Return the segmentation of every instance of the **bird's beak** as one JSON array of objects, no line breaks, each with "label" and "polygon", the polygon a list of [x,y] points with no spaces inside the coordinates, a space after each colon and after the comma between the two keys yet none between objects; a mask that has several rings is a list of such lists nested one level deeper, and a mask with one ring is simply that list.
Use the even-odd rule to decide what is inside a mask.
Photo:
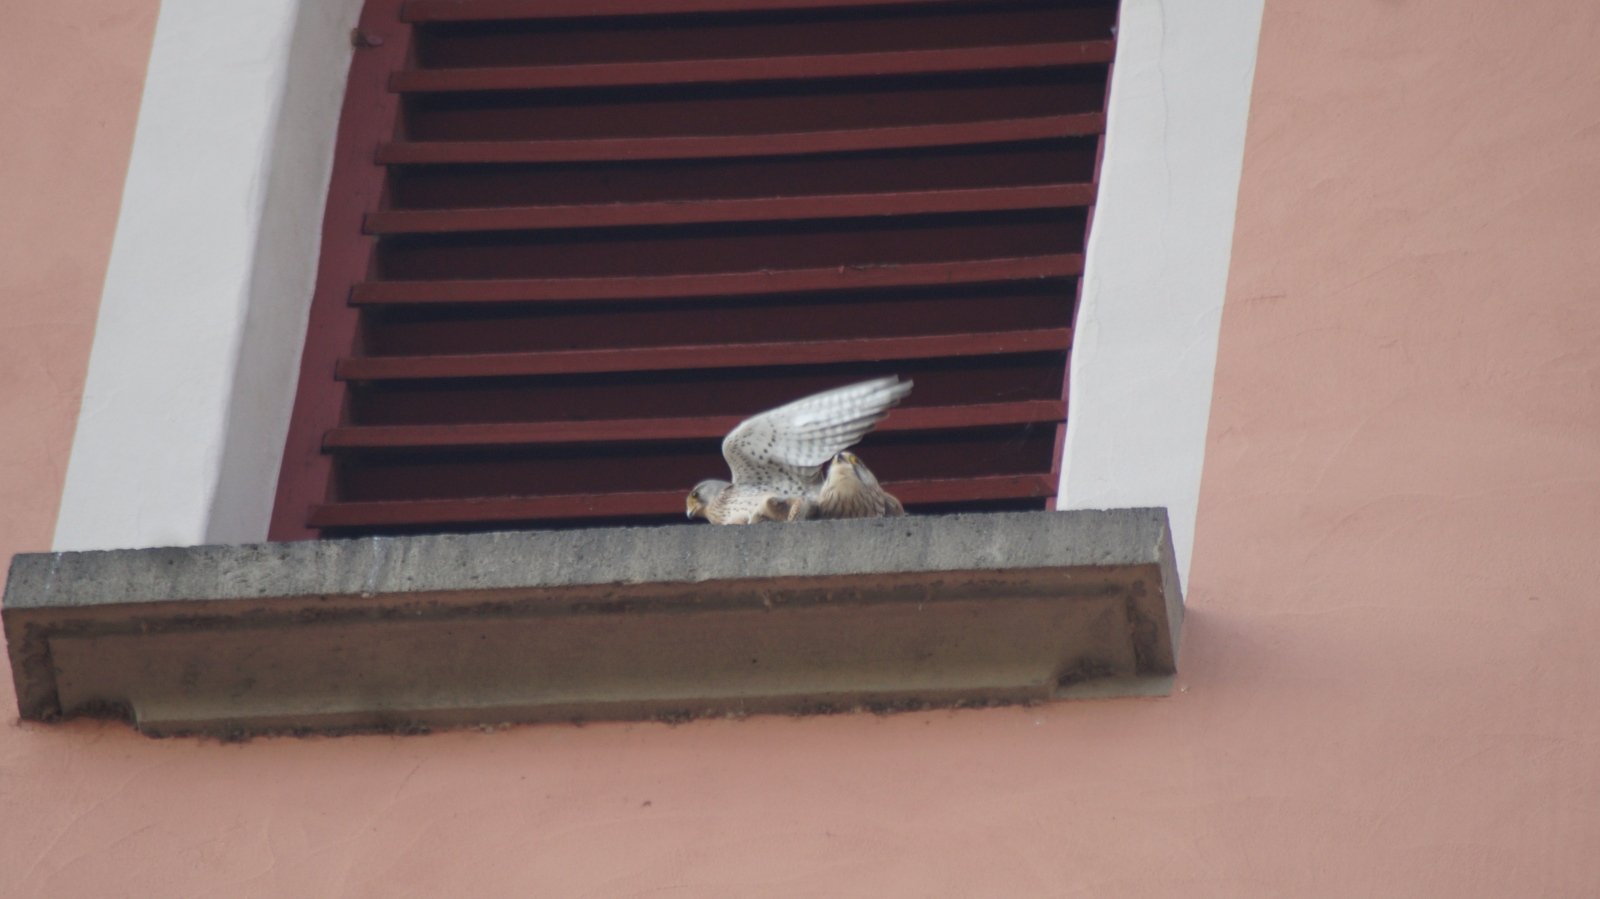
[{"label": "bird's beak", "polygon": [[853,467],[859,464],[860,460],[856,455],[850,452],[840,452],[836,458],[836,460]]},{"label": "bird's beak", "polygon": [[705,507],[698,499],[691,495],[687,500],[686,517],[693,519]]}]

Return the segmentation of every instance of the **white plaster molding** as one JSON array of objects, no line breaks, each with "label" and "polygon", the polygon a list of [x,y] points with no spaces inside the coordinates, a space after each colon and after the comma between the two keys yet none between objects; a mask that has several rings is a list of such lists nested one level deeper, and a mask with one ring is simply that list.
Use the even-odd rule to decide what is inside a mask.
[{"label": "white plaster molding", "polygon": [[163,0],[159,17],[54,540],[56,550],[263,540],[292,400],[320,242],[320,227],[358,0]]},{"label": "white plaster molding", "polygon": [[1204,454],[1222,306],[1225,292],[1263,0],[1123,0],[1097,209],[1090,239],[1071,364],[1069,410],[1059,508],[1072,509],[1165,506],[1169,511],[1180,575],[1187,579]]}]

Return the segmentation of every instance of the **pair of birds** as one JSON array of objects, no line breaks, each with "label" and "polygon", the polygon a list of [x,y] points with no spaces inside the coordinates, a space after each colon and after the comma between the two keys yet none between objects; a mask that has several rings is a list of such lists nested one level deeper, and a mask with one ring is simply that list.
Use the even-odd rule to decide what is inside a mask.
[{"label": "pair of birds", "polygon": [[743,420],[723,441],[722,450],[733,480],[708,479],[697,484],[687,497],[687,516],[704,518],[715,524],[736,524],[826,518],[866,518],[904,515],[902,503],[882,488],[873,474],[849,448],[863,438],[911,389],[913,383],[890,376],[821,392]]}]

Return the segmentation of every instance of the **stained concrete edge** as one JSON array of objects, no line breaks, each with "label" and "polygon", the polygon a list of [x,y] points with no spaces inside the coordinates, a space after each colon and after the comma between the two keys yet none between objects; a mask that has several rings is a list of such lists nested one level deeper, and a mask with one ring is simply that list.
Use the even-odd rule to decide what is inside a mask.
[{"label": "stained concrete edge", "polygon": [[[391,696],[371,688],[386,672],[334,670],[327,682],[360,681],[367,710],[326,696],[312,702],[317,683],[282,681],[280,672],[229,671],[242,684],[279,678],[294,697],[262,694],[223,711],[204,695],[181,695],[194,677],[135,684],[141,644],[195,654],[191,665],[213,665],[230,632],[245,630],[278,668],[328,664],[296,644],[297,628],[345,627],[354,647],[389,640],[402,611],[407,624],[441,622],[422,642],[443,658],[464,648],[444,642],[475,618],[579,617],[613,605],[627,614],[653,615],[692,640],[699,627],[720,627],[728,646],[705,648],[707,658],[775,640],[808,608],[811,645],[767,653],[770,667],[794,666],[795,691],[764,698],[764,711],[813,707],[825,681],[829,704],[893,697],[901,705],[1163,692],[1174,668],[1183,607],[1165,509],[950,515],[724,528],[689,526],[417,536],[270,544],[18,555],[13,562],[2,610],[20,711],[29,719],[118,707],[137,720],[140,706],[208,710],[188,729],[290,727],[302,716],[314,730],[335,705],[339,721],[401,727],[428,720],[461,724],[484,693],[516,693],[517,720],[539,720],[551,709],[585,708],[586,687],[572,683],[543,710],[530,697],[526,664],[509,662],[458,686],[456,707],[393,680]],[[707,711],[729,706],[727,682],[692,683],[715,664],[643,658],[634,680],[607,684],[595,709],[697,709],[703,692]],[[1094,637],[1062,632],[1055,644],[1035,646],[1034,674],[1019,676],[1007,640],[1032,643],[1029,603],[1092,603],[1125,606],[1126,626],[1106,626],[1102,610]],[[913,639],[897,632],[878,649],[839,651],[815,630],[815,615],[831,616],[838,637],[867,621],[850,605],[937,611],[903,620],[923,633]],[[991,643],[981,659],[962,649],[947,662],[973,672],[971,685],[908,662],[961,644],[961,602],[975,602]],[[608,678],[653,649],[648,643],[597,648],[596,670]],[[110,641],[127,672],[96,662],[95,640]],[[683,678],[682,696],[655,697],[651,678]],[[839,671],[813,671],[798,660],[806,653],[829,655]],[[62,709],[62,690],[93,701]],[[776,603],[786,614],[737,617]],[[560,652],[530,637],[529,652]],[[107,684],[126,685],[127,696],[105,695]],[[81,670],[63,670],[62,658],[78,659]],[[587,661],[577,658],[562,671],[582,670]],[[631,688],[654,697],[633,702]],[[365,665],[393,665],[373,655]],[[65,641],[52,660],[51,640]]]},{"label": "stained concrete edge", "polygon": [[358,595],[610,584],[683,583],[746,579],[1160,563],[1170,544],[1164,508],[949,515],[743,527],[683,526],[453,534],[150,549],[21,554],[14,558],[3,602],[6,609],[311,595]]}]

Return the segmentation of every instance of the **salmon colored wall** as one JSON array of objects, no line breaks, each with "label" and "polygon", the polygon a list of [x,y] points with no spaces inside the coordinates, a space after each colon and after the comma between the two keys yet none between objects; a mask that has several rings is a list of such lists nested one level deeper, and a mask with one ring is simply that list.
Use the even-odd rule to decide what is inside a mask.
[{"label": "salmon colored wall", "polygon": [[15,552],[49,550],[81,396],[102,284],[110,251],[159,0],[7,0],[0,32],[0,561]]},{"label": "salmon colored wall", "polygon": [[1197,525],[1191,687],[1226,705],[1208,712],[1209,745],[1227,744],[1237,790],[1215,827],[1247,846],[1252,862],[1233,871],[1286,895],[1501,896],[1600,896],[1600,369],[1600,6],[1588,0],[1294,3],[1268,2],[1257,72]]},{"label": "salmon colored wall", "polygon": [[1595,540],[1600,528],[1600,183],[1600,9],[1587,0],[1525,4],[1447,0],[1323,3],[1274,0],[1267,5],[1218,371],[1179,686],[1174,696],[977,712],[520,729],[413,737],[261,740],[242,745],[145,740],[119,725],[5,726],[0,731],[0,893],[9,896],[628,896],[1590,896],[1600,894],[1600,666]]}]

